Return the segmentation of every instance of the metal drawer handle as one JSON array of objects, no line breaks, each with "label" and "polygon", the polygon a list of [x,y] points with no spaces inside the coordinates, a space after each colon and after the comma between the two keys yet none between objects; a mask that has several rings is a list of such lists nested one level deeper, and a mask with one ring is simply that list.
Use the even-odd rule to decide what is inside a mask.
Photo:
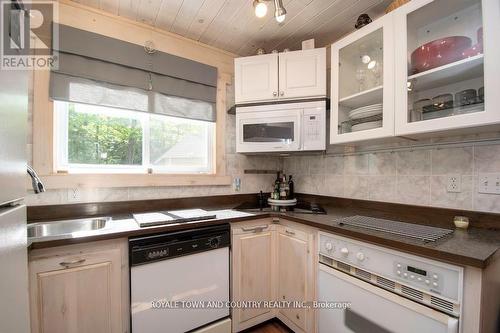
[{"label": "metal drawer handle", "polygon": [[261,232],[269,227],[269,225],[260,225],[262,226],[257,226],[250,228],[242,227],[242,230],[245,232]]},{"label": "metal drawer handle", "polygon": [[284,96],[284,91],[280,91],[280,96]]},{"label": "metal drawer handle", "polygon": [[286,233],[291,235],[295,235],[295,232],[293,231],[291,231],[287,229],[285,231]]},{"label": "metal drawer handle", "polygon": [[86,259],[76,259],[76,260],[65,262],[67,261],[60,262],[60,265],[66,267],[73,265],[85,263]]},{"label": "metal drawer handle", "polygon": [[277,92],[273,92],[273,96],[275,97],[279,94]]}]

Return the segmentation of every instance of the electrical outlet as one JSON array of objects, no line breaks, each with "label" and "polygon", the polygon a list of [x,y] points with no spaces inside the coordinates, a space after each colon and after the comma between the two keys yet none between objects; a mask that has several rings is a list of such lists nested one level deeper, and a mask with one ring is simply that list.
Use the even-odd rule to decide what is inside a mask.
[{"label": "electrical outlet", "polygon": [[478,183],[479,181],[478,188],[478,193],[492,194],[496,194],[500,195],[500,174],[480,174],[479,176]]},{"label": "electrical outlet", "polygon": [[68,189],[67,195],[68,193],[68,202],[80,202],[81,200],[81,191],[77,188],[71,188],[73,189]]},{"label": "electrical outlet", "polygon": [[461,176],[459,175],[449,175],[447,181],[447,192],[454,193],[460,193],[461,191]]},{"label": "electrical outlet", "polygon": [[235,191],[239,192],[241,189],[241,178],[237,177],[235,179],[234,177],[233,183],[233,187],[234,191]]}]

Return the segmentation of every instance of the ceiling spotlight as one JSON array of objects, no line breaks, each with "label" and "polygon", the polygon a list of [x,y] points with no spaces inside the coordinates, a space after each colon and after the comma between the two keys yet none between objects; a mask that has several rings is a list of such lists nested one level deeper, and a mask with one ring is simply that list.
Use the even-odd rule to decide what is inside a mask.
[{"label": "ceiling spotlight", "polygon": [[282,23],[285,20],[286,14],[287,13],[283,5],[282,0],[274,0],[275,8],[275,18],[278,23]]},{"label": "ceiling spotlight", "polygon": [[254,0],[253,5],[255,9],[255,15],[259,18],[266,16],[267,12],[267,5],[262,1],[264,0]]}]

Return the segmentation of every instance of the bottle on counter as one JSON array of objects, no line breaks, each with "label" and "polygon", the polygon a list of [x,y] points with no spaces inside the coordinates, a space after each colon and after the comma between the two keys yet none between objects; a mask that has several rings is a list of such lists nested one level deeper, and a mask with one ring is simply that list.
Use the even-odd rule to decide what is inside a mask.
[{"label": "bottle on counter", "polygon": [[277,172],[277,177],[275,181],[274,186],[273,192],[271,197],[273,198],[271,199],[280,199],[280,194],[281,174],[280,172]]},{"label": "bottle on counter", "polygon": [[292,179],[292,175],[289,175],[288,188],[288,199],[294,199],[294,183]]},{"label": "bottle on counter", "polygon": [[286,188],[285,183],[283,180],[285,176],[284,174],[280,174],[279,185],[279,199],[281,200],[285,200],[286,198]]}]

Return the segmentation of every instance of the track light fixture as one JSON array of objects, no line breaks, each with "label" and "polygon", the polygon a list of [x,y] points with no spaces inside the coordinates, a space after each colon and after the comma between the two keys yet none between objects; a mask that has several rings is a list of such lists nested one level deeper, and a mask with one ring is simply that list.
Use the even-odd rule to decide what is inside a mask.
[{"label": "track light fixture", "polygon": [[286,10],[283,5],[282,0],[274,0],[275,8],[275,18],[278,23],[282,23],[285,19],[286,15]]},{"label": "track light fixture", "polygon": [[[258,18],[261,18],[266,16],[268,10],[266,2],[272,1],[270,0],[254,0],[253,3],[255,14]],[[282,0],[273,0],[275,8],[274,15],[275,18],[278,23],[282,23],[285,19],[287,13],[285,8],[284,8]]]},{"label": "track light fixture", "polygon": [[255,12],[255,15],[259,18],[266,16],[268,8],[265,2],[261,0],[254,0],[253,4]]}]

